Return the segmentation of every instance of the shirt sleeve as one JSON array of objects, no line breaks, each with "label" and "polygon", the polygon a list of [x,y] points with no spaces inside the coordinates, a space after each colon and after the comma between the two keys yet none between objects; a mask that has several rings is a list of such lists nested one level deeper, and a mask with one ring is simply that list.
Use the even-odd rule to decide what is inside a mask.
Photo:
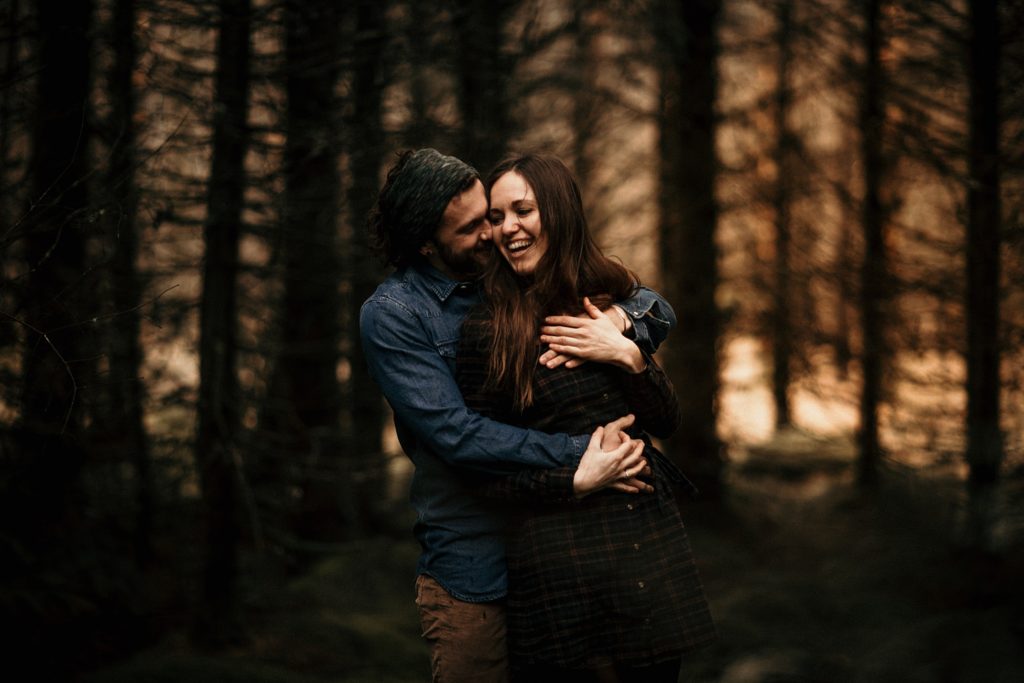
[{"label": "shirt sleeve", "polygon": [[632,297],[616,304],[631,318],[633,324],[630,336],[644,353],[653,354],[675,326],[677,321],[674,311],[668,302],[660,294],[646,287],[639,287]]},{"label": "shirt sleeve", "polygon": [[577,467],[560,467],[545,469],[524,469],[510,475],[485,480],[477,491],[487,497],[508,501],[522,501],[556,503],[576,502],[573,483]]},{"label": "shirt sleeve", "polygon": [[670,436],[678,426],[681,416],[678,400],[672,384],[664,371],[649,354],[644,354],[647,366],[642,372],[634,374],[625,371],[621,372],[623,386],[630,409],[636,417],[638,426],[653,436],[663,438]]},{"label": "shirt sleeve", "polygon": [[523,468],[551,468],[565,466],[575,468],[589,441],[589,435],[548,434],[507,425],[486,418],[468,409],[447,363],[432,345],[416,314],[394,299],[374,298],[363,304],[360,319],[360,333],[369,369],[399,420],[432,452],[448,464],[487,474],[507,474]]}]

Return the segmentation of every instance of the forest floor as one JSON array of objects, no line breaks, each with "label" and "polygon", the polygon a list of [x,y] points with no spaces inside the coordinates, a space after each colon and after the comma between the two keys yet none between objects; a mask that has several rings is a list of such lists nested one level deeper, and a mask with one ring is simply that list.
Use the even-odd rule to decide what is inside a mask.
[{"label": "forest floor", "polygon": [[[896,486],[870,496],[859,494],[853,485],[850,450],[841,443],[796,438],[748,453],[730,469],[728,494],[724,503],[686,503],[684,514],[721,637],[719,644],[687,660],[681,680],[696,683],[987,683],[1024,681],[1024,550],[1017,544],[983,555],[958,550],[943,519],[946,502],[936,495],[929,508]],[[308,683],[334,681],[341,683],[429,681],[427,650],[420,639],[411,583],[417,550],[412,540],[377,539],[347,547],[277,594],[249,593],[249,644],[215,656],[191,650],[183,633],[165,638],[160,645],[82,679],[95,683],[195,681]]]}]

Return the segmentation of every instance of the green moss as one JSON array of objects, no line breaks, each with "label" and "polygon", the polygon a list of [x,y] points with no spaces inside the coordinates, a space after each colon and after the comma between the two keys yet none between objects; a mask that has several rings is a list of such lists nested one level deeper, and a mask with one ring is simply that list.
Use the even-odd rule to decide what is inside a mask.
[{"label": "green moss", "polygon": [[414,599],[414,568],[418,550],[412,542],[396,542],[390,539],[375,539],[348,545],[278,592],[268,594],[252,607],[254,614],[247,623],[248,645],[214,657],[190,651],[182,635],[121,665],[88,676],[89,683],[210,682],[282,683],[328,681],[338,683],[423,681],[429,678],[429,659],[426,646],[421,639]]}]

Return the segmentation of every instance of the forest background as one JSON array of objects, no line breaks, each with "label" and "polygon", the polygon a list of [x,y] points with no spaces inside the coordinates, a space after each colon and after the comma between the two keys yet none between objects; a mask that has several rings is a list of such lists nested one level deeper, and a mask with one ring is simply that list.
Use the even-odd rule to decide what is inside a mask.
[{"label": "forest background", "polygon": [[2,0],[0,10],[0,601],[11,653],[39,675],[104,680],[424,680],[429,674],[412,604],[411,518],[405,496],[410,466],[395,441],[387,408],[362,361],[356,322],[359,305],[388,272],[372,254],[364,223],[386,170],[401,148],[432,146],[487,170],[510,150],[554,152],[574,168],[598,242],[672,302],[680,324],[659,354],[681,396],[684,423],[663,448],[699,483],[702,499],[686,506],[724,642],[687,666],[689,680],[1018,680],[1023,629],[1021,480],[1024,475],[1024,4],[1018,0],[508,0],[453,2],[286,0]]}]

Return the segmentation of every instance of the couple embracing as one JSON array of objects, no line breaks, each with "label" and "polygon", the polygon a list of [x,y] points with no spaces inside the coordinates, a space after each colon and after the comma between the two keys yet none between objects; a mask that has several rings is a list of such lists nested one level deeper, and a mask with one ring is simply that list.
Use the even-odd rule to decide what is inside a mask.
[{"label": "couple embracing", "polygon": [[667,437],[678,423],[678,406],[672,386],[652,356],[675,322],[671,307],[622,265],[604,256],[588,231],[577,184],[564,164],[552,156],[528,155],[503,160],[484,180],[469,164],[431,149],[404,152],[389,172],[369,222],[379,249],[396,270],[363,305],[359,327],[370,371],[392,407],[399,441],[415,465],[410,498],[418,516],[414,531],[422,549],[417,568],[416,599],[436,681],[677,681],[682,657],[714,640],[715,631],[672,489],[692,487],[676,467],[650,444],[650,436]]}]

